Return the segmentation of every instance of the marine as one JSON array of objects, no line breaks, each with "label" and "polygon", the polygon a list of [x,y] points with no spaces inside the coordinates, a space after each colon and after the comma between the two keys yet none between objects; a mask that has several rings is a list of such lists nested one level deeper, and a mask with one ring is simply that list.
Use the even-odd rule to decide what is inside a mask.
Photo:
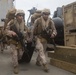
[{"label": "marine", "polygon": [[21,40],[25,40],[26,35],[27,31],[27,26],[26,28],[25,22],[23,17],[25,14],[23,10],[17,10],[15,14],[15,18],[11,20],[8,22],[6,27],[5,32],[9,39],[8,42],[10,42],[11,51],[12,55],[13,69],[14,73],[17,74],[19,73],[19,65],[18,60],[20,60],[22,56],[24,51],[22,46],[20,42],[14,39],[12,39],[10,38],[17,37],[18,37],[17,33],[15,31],[14,32],[12,27],[14,24],[17,29],[17,32],[18,30],[21,34],[22,32],[22,34],[24,38],[24,39]]},{"label": "marine", "polygon": [[47,67],[48,63],[47,65],[46,55],[47,41],[48,40],[44,37],[47,37],[44,35],[46,34],[41,32],[46,31],[46,33],[48,29],[49,31],[48,35],[49,34],[50,35],[49,38],[51,39],[52,38],[56,38],[54,37],[58,34],[57,33],[54,23],[50,17],[49,18],[50,14],[50,10],[46,8],[44,9],[43,9],[41,13],[41,17],[35,20],[34,25],[33,34],[35,37],[36,45],[36,49],[38,53],[38,56],[36,61],[36,65],[40,65],[43,66],[45,72],[48,72],[48,65]]}]

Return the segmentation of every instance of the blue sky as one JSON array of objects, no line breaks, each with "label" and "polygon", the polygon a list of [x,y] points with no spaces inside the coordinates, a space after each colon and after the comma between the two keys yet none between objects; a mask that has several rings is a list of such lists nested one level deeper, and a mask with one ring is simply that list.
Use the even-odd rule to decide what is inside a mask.
[{"label": "blue sky", "polygon": [[23,9],[24,10],[26,15],[25,16],[26,21],[28,17],[29,15],[29,14],[28,10],[32,8],[32,7],[36,7],[38,9],[42,10],[44,8],[49,8],[52,14],[53,14],[53,13],[56,9],[58,7],[62,7],[60,6],[66,5],[72,2],[75,2],[76,0],[15,0],[15,7],[18,9]]}]

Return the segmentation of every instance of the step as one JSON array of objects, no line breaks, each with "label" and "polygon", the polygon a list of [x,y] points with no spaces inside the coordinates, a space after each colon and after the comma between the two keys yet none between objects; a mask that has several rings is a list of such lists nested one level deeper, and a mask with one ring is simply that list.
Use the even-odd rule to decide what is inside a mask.
[{"label": "step", "polygon": [[74,64],[67,62],[56,59],[52,59],[54,58],[50,59],[50,64],[52,65],[60,68],[71,72],[76,73],[76,64]]},{"label": "step", "polygon": [[52,52],[48,53],[48,57],[60,60],[68,62],[75,64],[76,64],[76,56],[70,56],[66,55],[66,56],[61,54],[51,53]]},{"label": "step", "polygon": [[57,46],[55,52],[57,54],[61,54],[67,56],[65,55],[72,56],[76,56],[76,48],[74,47],[61,46]]}]

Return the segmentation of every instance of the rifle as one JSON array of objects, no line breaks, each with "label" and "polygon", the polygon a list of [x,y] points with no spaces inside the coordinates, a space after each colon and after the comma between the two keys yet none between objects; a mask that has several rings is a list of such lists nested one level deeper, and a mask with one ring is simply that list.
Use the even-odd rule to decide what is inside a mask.
[{"label": "rifle", "polygon": [[28,58],[29,58],[28,50],[26,48],[26,43],[23,41],[24,37],[22,33],[18,31],[15,25],[13,25],[9,28],[17,34],[17,36],[13,36],[12,39],[16,41],[21,43],[21,47],[22,46],[25,53],[27,54]]},{"label": "rifle", "polygon": [[54,39],[55,38],[51,38],[52,29],[48,29],[48,28],[44,30],[39,34],[44,38],[48,40],[47,41],[54,45],[54,49],[56,49],[56,45]]},{"label": "rifle", "polygon": [[1,19],[2,22],[5,22],[6,19]]}]

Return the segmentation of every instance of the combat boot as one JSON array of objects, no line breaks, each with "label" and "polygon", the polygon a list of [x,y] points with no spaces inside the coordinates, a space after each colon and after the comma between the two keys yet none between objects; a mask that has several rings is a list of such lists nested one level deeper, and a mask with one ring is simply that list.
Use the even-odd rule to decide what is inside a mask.
[{"label": "combat boot", "polygon": [[19,69],[18,66],[15,66],[14,69],[14,73],[17,74],[19,73]]},{"label": "combat boot", "polygon": [[39,61],[36,61],[36,65],[38,66],[42,66],[41,65]]},{"label": "combat boot", "polygon": [[43,69],[45,72],[49,72],[49,70],[47,64],[43,64]]}]

